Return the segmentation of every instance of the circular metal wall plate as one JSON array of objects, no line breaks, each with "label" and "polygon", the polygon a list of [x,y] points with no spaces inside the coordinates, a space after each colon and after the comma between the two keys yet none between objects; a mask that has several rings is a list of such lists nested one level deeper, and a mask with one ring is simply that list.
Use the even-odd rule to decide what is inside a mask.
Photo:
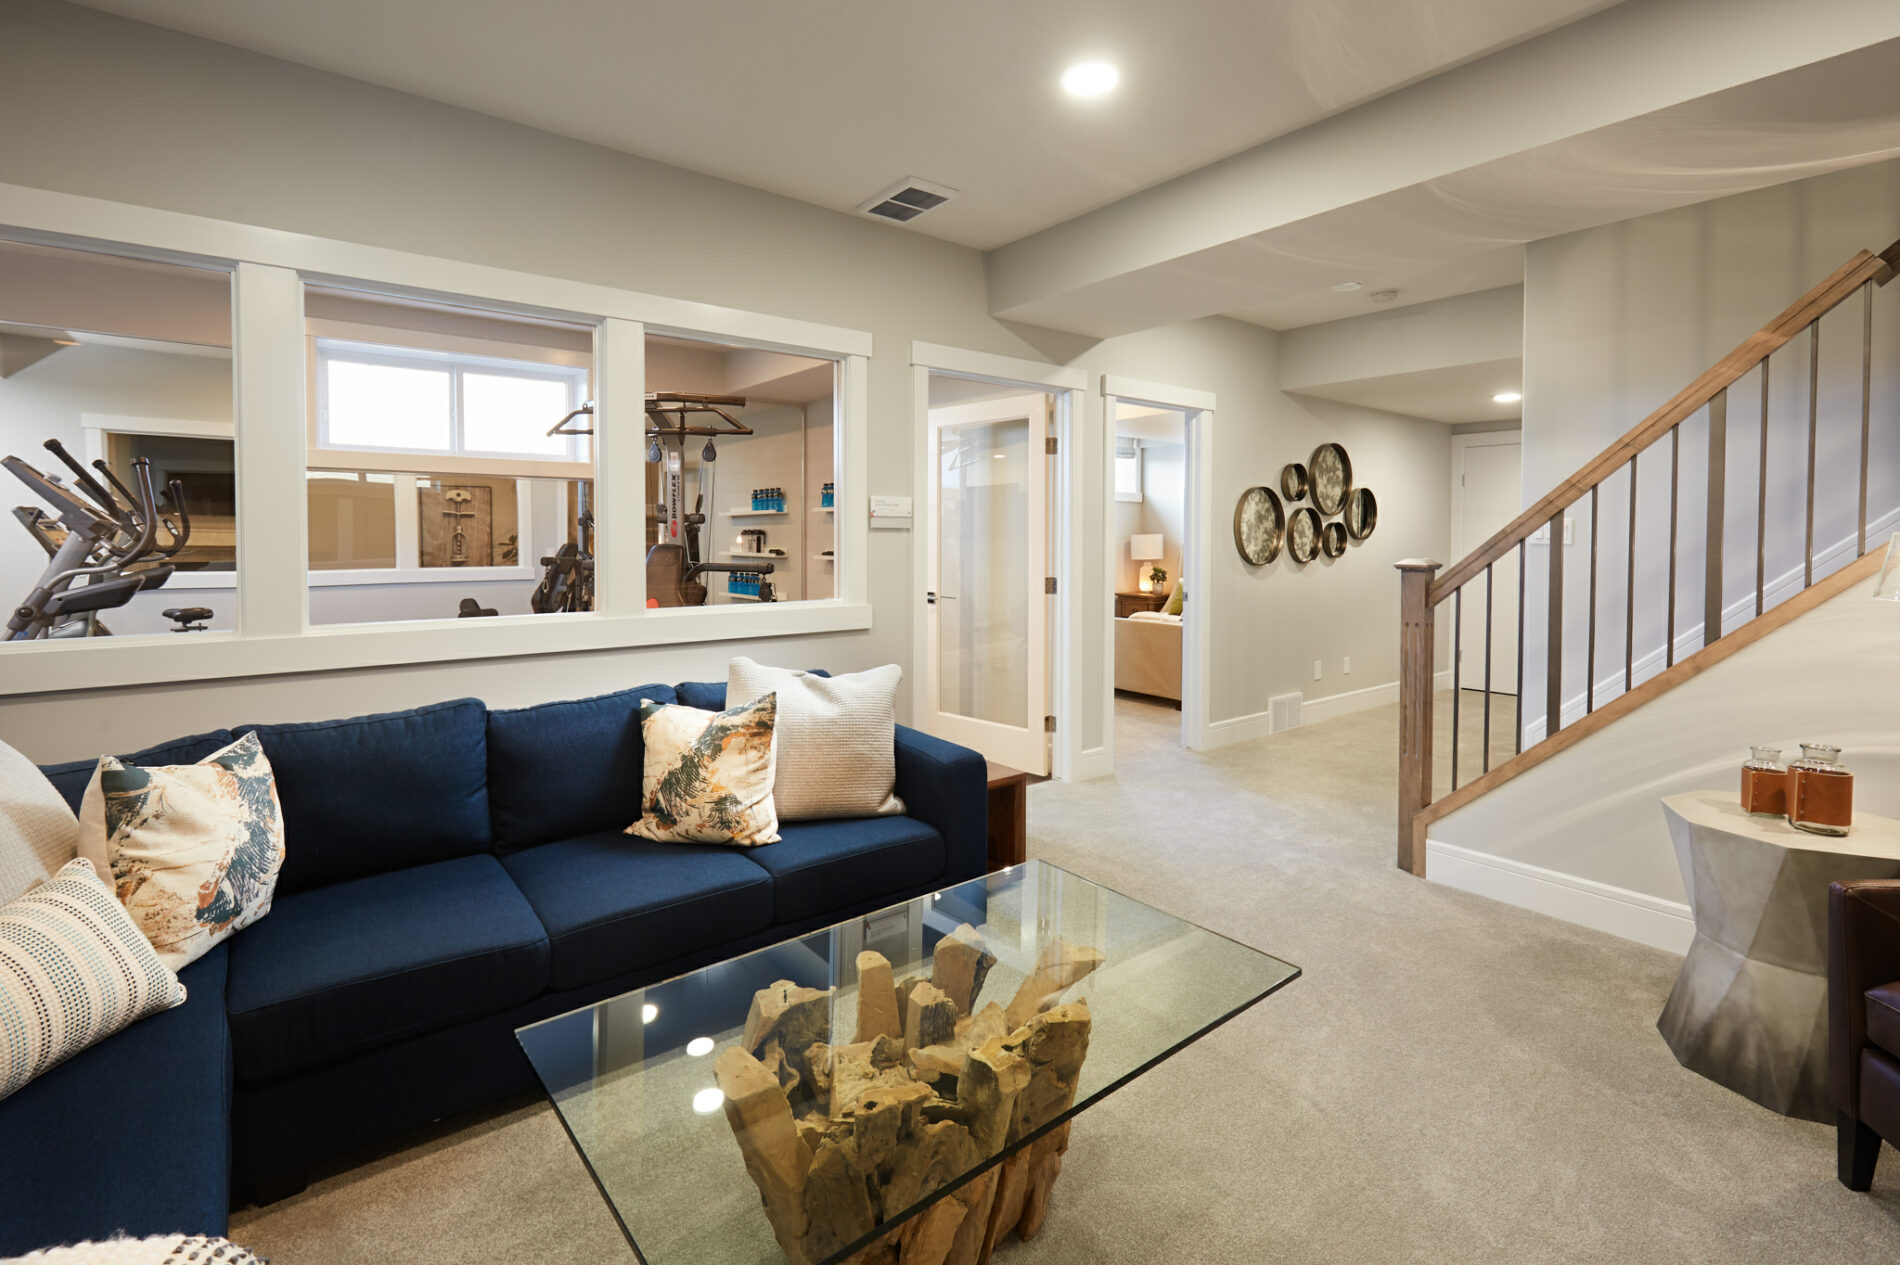
[{"label": "circular metal wall plate", "polygon": [[1343,555],[1347,546],[1348,533],[1344,523],[1337,521],[1329,521],[1322,526],[1321,545],[1323,553],[1329,558],[1337,558]]},{"label": "circular metal wall plate", "polygon": [[1348,498],[1344,519],[1346,528],[1354,540],[1365,540],[1372,534],[1378,520],[1378,507],[1376,498],[1369,488],[1354,488]]},{"label": "circular metal wall plate", "polygon": [[1287,551],[1294,562],[1301,563],[1311,562],[1318,554],[1321,531],[1321,520],[1315,509],[1308,506],[1295,509],[1288,520],[1286,529]]},{"label": "circular metal wall plate", "polygon": [[1305,498],[1309,485],[1308,467],[1301,463],[1295,462],[1284,465],[1281,477],[1281,492],[1289,503],[1298,502]]},{"label": "circular metal wall plate", "polygon": [[1309,463],[1312,500],[1321,513],[1330,516],[1340,513],[1352,484],[1352,466],[1345,449],[1337,443],[1326,443],[1316,448]]},{"label": "circular metal wall plate", "polygon": [[1284,510],[1278,496],[1269,488],[1257,486],[1245,490],[1237,502],[1234,518],[1234,536],[1237,549],[1243,559],[1251,565],[1258,566],[1272,562],[1279,554],[1285,539],[1286,520]]}]

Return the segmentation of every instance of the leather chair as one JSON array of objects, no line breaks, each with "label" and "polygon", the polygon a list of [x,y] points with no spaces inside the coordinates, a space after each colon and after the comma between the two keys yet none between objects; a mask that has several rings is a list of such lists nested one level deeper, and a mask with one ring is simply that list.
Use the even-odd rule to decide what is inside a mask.
[{"label": "leather chair", "polygon": [[1883,1139],[1900,1145],[1900,880],[1855,880],[1831,884],[1829,900],[1829,1005],[1831,1090],[1837,1110],[1838,1177],[1850,1190],[1869,1191]]}]

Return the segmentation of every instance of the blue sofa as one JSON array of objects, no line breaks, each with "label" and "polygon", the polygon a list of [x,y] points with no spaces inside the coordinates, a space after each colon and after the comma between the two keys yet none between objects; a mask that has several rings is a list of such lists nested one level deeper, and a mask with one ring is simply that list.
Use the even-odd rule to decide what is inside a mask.
[{"label": "blue sofa", "polygon": [[[310,724],[252,725],[179,739],[124,757],[145,764],[192,762],[254,729],[274,769],[285,818],[287,853],[271,914],[180,972],[190,999],[67,1061],[0,1104],[0,1257],[117,1231],[223,1233],[232,1204],[295,1190],[317,1165],[440,1118],[535,1090],[537,1082],[513,1035],[514,1028],[977,875],[986,869],[986,765],[978,754],[899,726],[896,739],[897,786],[908,816],[784,824],[781,843],[755,849],[651,843],[621,833],[640,811],[640,700],[723,708],[724,684],[685,683],[504,711],[469,698],[401,712]],[[88,760],[44,769],[76,807],[94,767]]]}]

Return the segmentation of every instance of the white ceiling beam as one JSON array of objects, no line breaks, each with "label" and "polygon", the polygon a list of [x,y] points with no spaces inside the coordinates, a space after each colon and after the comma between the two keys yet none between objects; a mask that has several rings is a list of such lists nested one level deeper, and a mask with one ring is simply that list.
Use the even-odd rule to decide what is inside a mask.
[{"label": "white ceiling beam", "polygon": [[[1314,290],[1350,277],[1350,262],[1315,257],[1296,240],[1282,250],[1262,236],[1280,229],[1310,230],[1317,218],[1367,204],[1900,37],[1900,6],[1889,0],[1724,0],[1629,0],[1616,7],[1393,93],[990,252],[987,261],[990,308],[999,317],[1100,336],[1243,307],[1262,296],[1259,281],[1239,265],[1277,269],[1283,284]],[[1491,225],[1470,244],[1474,250],[1541,235],[1529,216],[1524,223]]]}]

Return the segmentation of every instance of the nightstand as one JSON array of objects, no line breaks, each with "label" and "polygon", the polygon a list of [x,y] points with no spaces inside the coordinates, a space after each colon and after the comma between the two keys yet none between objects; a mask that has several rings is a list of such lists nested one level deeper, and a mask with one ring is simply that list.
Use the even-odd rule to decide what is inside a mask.
[{"label": "nightstand", "polygon": [[1115,596],[1115,618],[1124,618],[1138,611],[1159,611],[1166,603],[1169,596],[1165,593],[1117,592]]}]

